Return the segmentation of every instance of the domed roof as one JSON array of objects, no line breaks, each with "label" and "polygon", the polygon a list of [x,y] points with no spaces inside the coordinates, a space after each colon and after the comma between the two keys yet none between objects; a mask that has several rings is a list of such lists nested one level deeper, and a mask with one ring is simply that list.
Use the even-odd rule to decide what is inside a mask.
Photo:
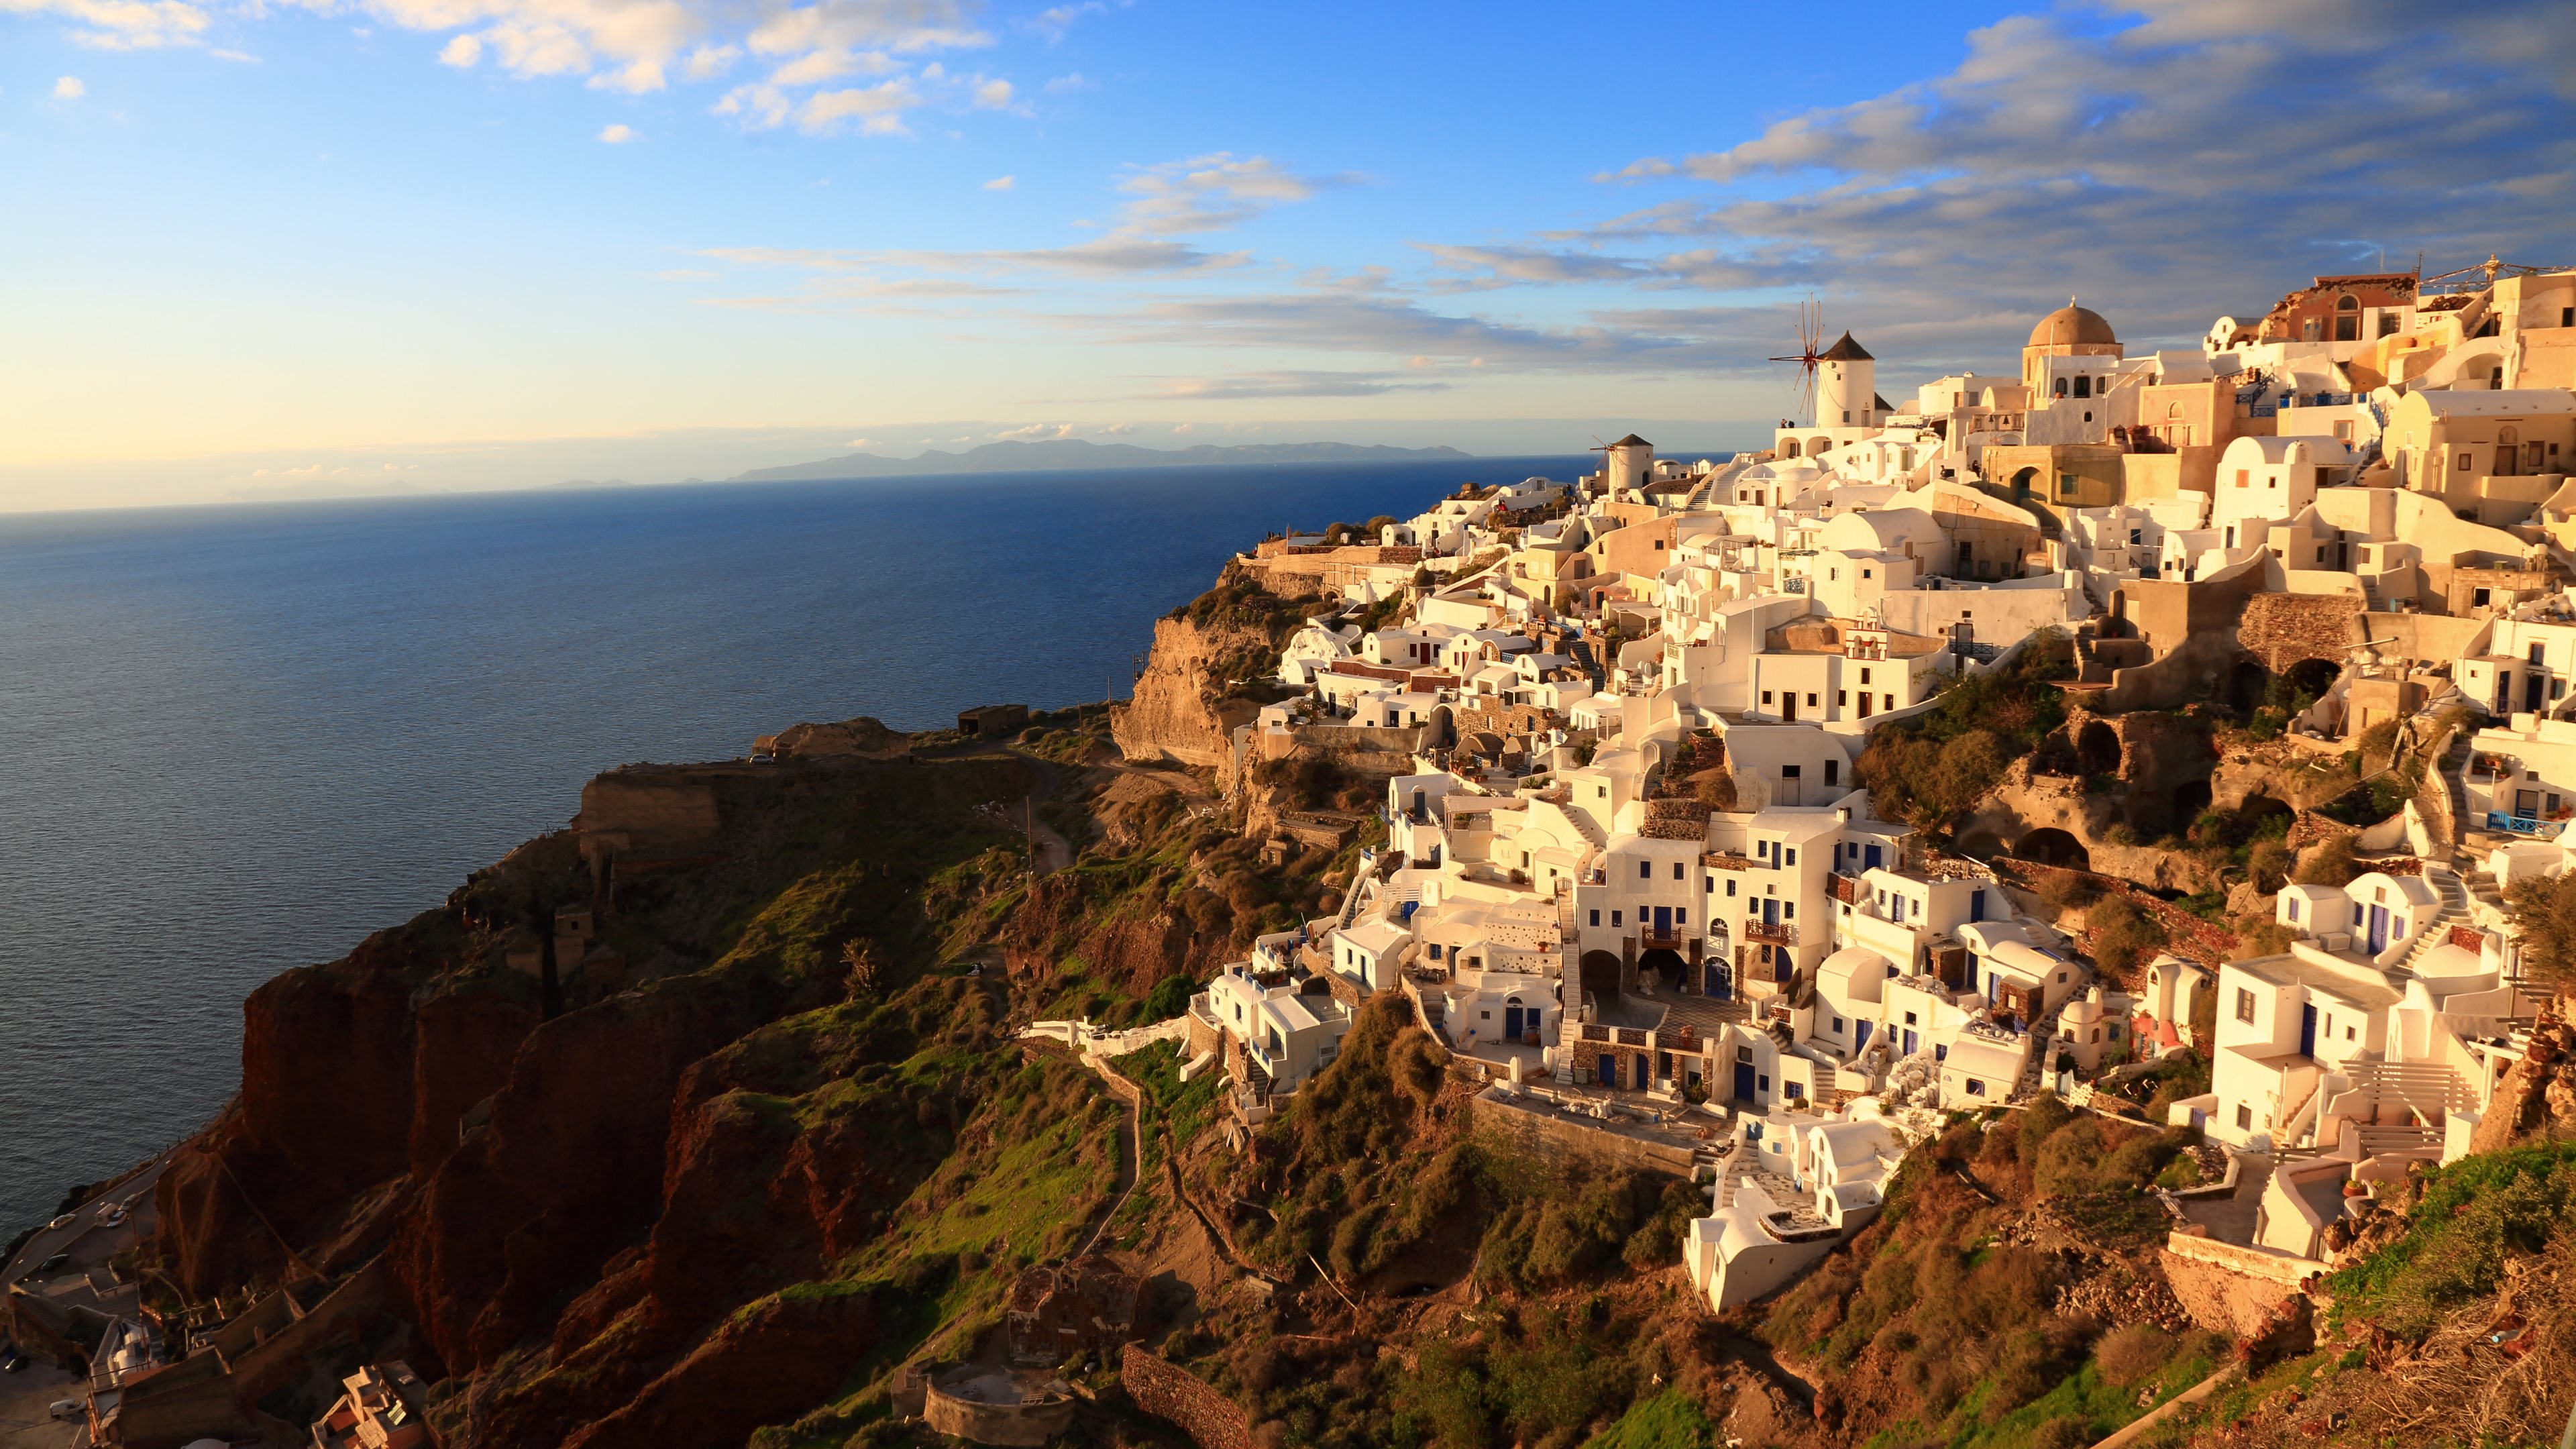
[{"label": "domed roof", "polygon": [[2042,319],[2033,330],[2026,345],[2034,347],[2087,344],[2118,344],[2110,323],[2099,314],[2071,303],[2052,312]]}]

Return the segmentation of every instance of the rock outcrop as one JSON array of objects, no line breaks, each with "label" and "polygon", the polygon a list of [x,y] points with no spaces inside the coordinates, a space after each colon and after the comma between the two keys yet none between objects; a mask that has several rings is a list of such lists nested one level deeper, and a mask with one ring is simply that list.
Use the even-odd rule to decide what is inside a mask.
[{"label": "rock outcrop", "polygon": [[1113,737],[1127,760],[1142,762],[1172,761],[1195,767],[1226,769],[1232,757],[1232,730],[1253,720],[1259,708],[1248,700],[1222,697],[1222,665],[1242,651],[1244,630],[1168,617],[1157,621],[1148,665],[1138,679],[1131,699],[1113,713]]}]

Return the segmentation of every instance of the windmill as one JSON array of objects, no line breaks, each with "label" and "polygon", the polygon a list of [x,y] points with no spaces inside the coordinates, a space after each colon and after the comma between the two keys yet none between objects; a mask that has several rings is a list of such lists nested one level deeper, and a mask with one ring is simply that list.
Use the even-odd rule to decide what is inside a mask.
[{"label": "windmill", "polygon": [[1798,397],[1800,415],[1812,417],[1815,405],[1823,323],[1821,301],[1811,297],[1800,304],[1798,334],[1801,350],[1799,354],[1771,357],[1766,360],[1798,364],[1800,371],[1792,385]]}]

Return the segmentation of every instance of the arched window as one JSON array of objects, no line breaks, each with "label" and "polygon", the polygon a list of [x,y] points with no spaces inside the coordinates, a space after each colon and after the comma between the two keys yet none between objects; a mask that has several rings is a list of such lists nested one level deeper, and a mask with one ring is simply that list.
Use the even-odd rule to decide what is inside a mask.
[{"label": "arched window", "polygon": [[2066,378],[2060,377],[2054,380],[2052,395],[2057,398],[2065,398],[2068,394],[2068,382]]},{"label": "arched window", "polygon": [[2348,293],[2338,298],[2334,338],[2338,342],[2360,340],[2359,304],[2357,298]]},{"label": "arched window", "polygon": [[1792,438],[1784,441],[1782,451],[1784,457],[1793,458],[1801,455],[1801,444],[1799,440]]},{"label": "arched window", "polygon": [[2506,424],[2499,429],[2494,471],[2496,475],[2509,476],[2519,473],[2518,428]]},{"label": "arched window", "polygon": [[2074,388],[2073,395],[2077,398],[2089,398],[2092,394],[2092,380],[2089,376],[2079,375],[2074,380]]},{"label": "arched window", "polygon": [[2180,402],[2169,404],[2168,415],[2169,420],[2181,420],[2184,416],[2184,407]]}]

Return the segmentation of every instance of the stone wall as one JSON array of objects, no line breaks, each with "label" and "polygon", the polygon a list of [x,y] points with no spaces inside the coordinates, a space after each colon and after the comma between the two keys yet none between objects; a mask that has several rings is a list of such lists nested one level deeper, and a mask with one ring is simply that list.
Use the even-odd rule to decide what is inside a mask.
[{"label": "stone wall", "polygon": [[1127,1393],[1140,1410],[1180,1427],[1201,1449],[1251,1449],[1250,1423],[1244,1410],[1197,1376],[1148,1352],[1139,1344],[1127,1344],[1121,1359],[1121,1379]]},{"label": "stone wall", "polygon": [[1490,1088],[1470,1100],[1475,1128],[1492,1133],[1512,1149],[1556,1164],[1611,1164],[1687,1176],[1692,1169],[1693,1148],[1678,1135],[1669,1140],[1639,1125],[1567,1116],[1551,1109],[1546,1102]]},{"label": "stone wall", "polygon": [[2275,674],[2304,659],[2323,659],[2341,665],[2367,637],[2358,600],[2347,594],[2307,595],[2263,592],[2247,600],[2237,628],[2238,643]]},{"label": "stone wall", "polygon": [[2175,1234],[2159,1254],[2160,1265],[2175,1296],[2198,1327],[2240,1338],[2249,1337],[2271,1319],[2283,1303],[2297,1295],[2307,1275],[2325,1266],[2308,1260],[2288,1258],[2209,1239]]}]

